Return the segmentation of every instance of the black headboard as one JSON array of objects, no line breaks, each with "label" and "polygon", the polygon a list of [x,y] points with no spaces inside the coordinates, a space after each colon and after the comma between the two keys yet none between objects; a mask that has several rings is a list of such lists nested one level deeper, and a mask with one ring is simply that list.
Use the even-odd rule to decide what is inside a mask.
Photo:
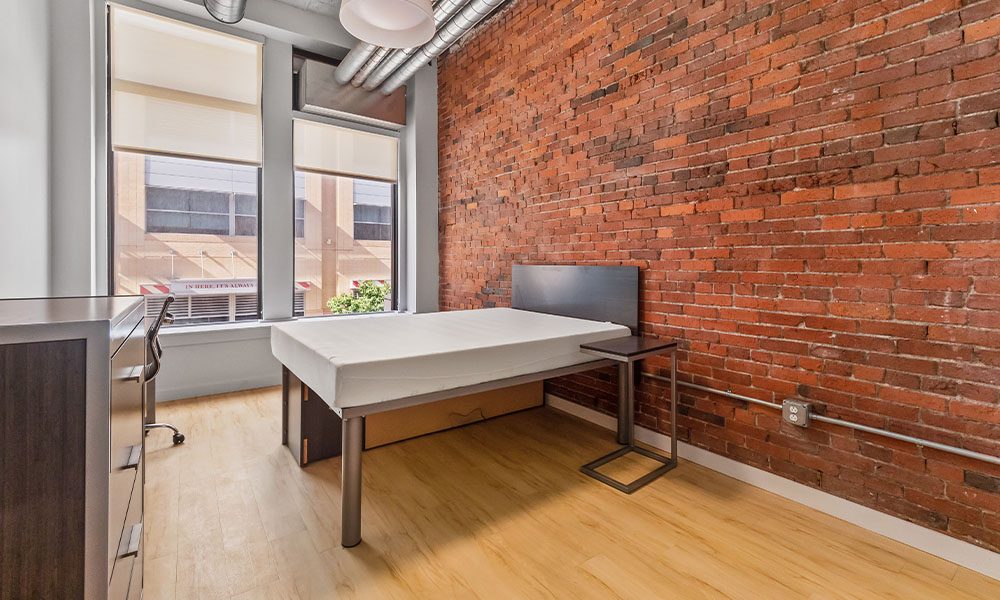
[{"label": "black headboard", "polygon": [[512,308],[613,323],[628,326],[634,334],[638,334],[639,318],[639,267],[616,266],[514,265],[512,272]]}]

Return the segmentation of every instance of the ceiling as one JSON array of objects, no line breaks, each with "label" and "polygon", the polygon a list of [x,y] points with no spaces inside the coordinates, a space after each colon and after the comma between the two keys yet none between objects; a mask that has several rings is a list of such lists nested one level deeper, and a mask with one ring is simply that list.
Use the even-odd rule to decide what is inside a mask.
[{"label": "ceiling", "polygon": [[276,0],[282,3],[290,5],[302,9],[321,14],[335,17],[339,14],[340,0]]}]

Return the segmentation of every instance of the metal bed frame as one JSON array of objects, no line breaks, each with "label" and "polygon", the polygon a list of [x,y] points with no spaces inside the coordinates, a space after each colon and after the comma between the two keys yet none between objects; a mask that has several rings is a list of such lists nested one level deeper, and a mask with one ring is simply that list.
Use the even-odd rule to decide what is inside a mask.
[{"label": "metal bed frame", "polygon": [[[512,308],[614,323],[628,326],[634,335],[638,330],[639,272],[637,267],[593,266],[514,265],[512,275]],[[492,390],[618,365],[620,384],[619,389],[618,442],[631,445],[634,440],[633,391],[633,364],[610,358],[600,358],[586,363],[542,371],[368,405],[352,407],[333,407],[334,412],[341,418],[342,502],[342,546],[350,548],[361,543],[362,456],[364,440],[364,418],[369,415]]]}]

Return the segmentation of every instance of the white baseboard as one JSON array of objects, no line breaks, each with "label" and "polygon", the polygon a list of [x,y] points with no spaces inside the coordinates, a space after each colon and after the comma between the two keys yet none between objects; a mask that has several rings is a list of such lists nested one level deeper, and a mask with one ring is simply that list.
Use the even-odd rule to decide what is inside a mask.
[{"label": "white baseboard", "polygon": [[[985,549],[938,532],[762,470],[679,441],[678,452],[680,457],[736,479],[807,506],[995,579],[1000,580],[1000,554]],[[550,394],[545,394],[545,402],[551,407],[611,430],[617,428],[617,419],[610,416]],[[645,444],[669,451],[670,437],[642,427],[636,427],[636,438]]]}]

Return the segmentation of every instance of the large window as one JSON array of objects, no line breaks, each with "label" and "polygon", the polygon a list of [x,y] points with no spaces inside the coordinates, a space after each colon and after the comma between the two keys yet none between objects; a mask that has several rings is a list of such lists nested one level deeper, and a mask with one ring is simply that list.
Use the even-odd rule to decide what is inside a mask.
[{"label": "large window", "polygon": [[296,120],[295,125],[295,280],[304,296],[301,311],[306,316],[342,313],[383,311],[392,309],[393,243],[398,153],[396,138],[312,122]]},{"label": "large window", "polygon": [[113,244],[114,291],[119,294],[146,294],[148,311],[155,313],[168,293],[178,298],[172,309],[178,325],[259,319],[258,285],[259,175],[261,156],[261,45],[255,42],[123,7],[111,7],[111,127],[114,213]]}]

